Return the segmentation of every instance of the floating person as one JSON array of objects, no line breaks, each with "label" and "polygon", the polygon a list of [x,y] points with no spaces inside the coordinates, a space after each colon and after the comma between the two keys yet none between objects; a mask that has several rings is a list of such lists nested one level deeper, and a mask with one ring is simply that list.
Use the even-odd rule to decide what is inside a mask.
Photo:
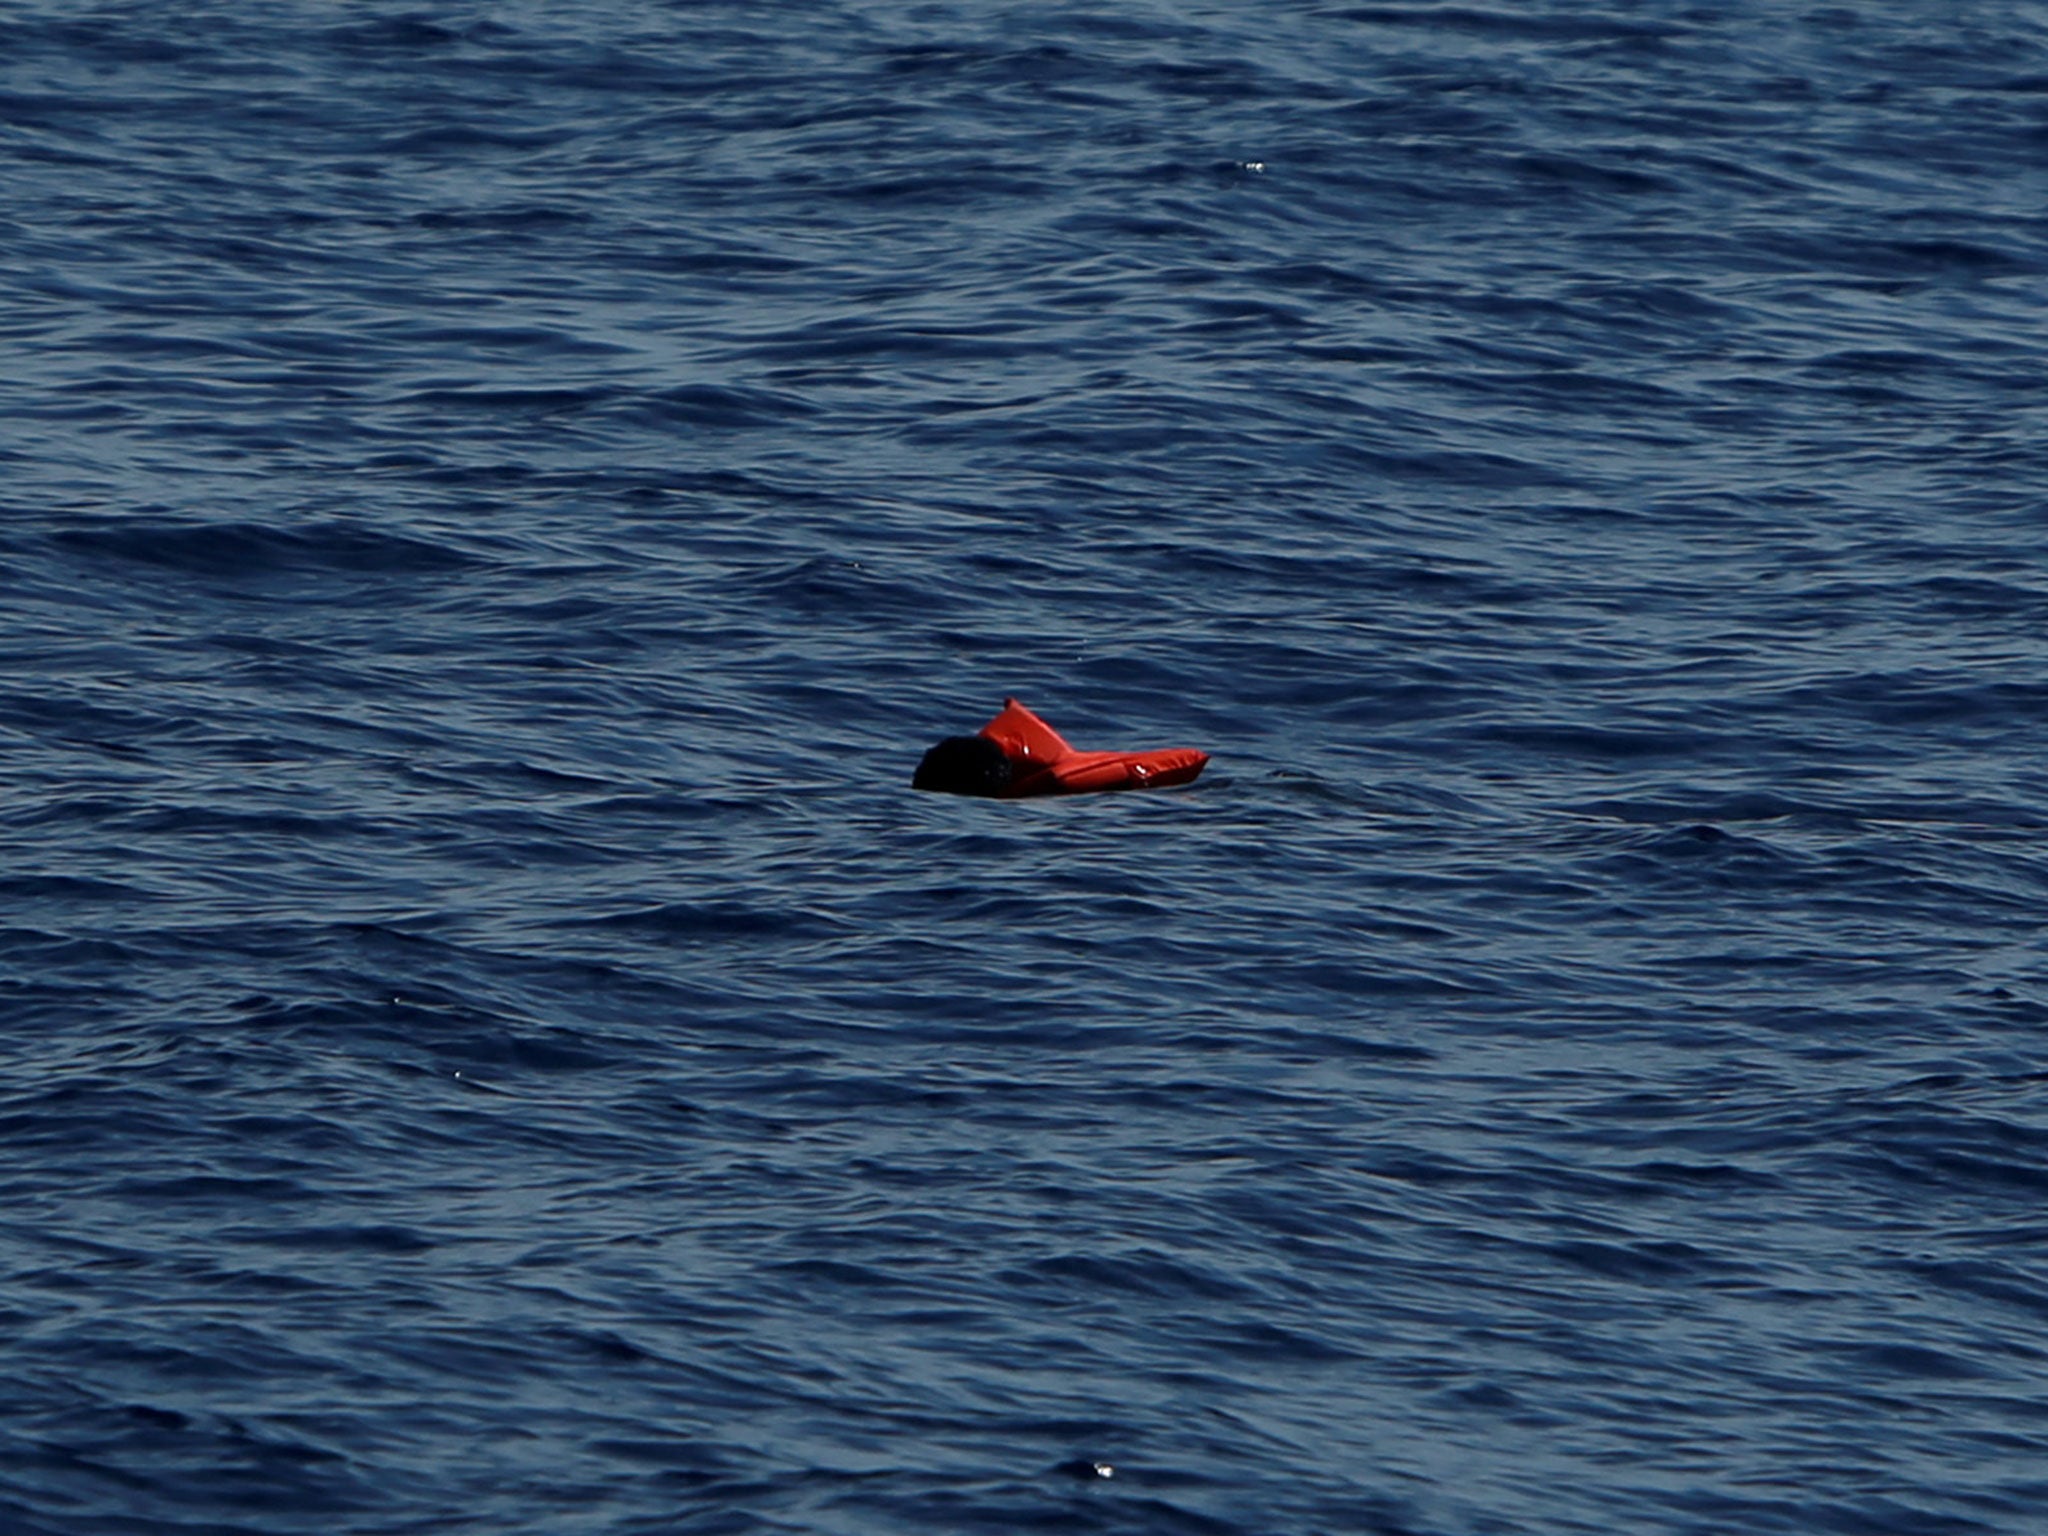
[{"label": "floating person", "polygon": [[1194,781],[1210,757],[1198,749],[1178,748],[1134,752],[1076,751],[1041,718],[1013,698],[1007,698],[1003,710],[974,736],[947,737],[925,753],[912,779],[914,789],[1002,798],[1172,786]]}]

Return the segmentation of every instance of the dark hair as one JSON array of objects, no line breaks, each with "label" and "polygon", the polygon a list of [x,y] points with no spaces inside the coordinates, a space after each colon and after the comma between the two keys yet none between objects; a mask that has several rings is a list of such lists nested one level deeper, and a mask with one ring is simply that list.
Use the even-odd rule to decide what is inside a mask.
[{"label": "dark hair", "polygon": [[1000,746],[984,736],[951,736],[925,752],[912,780],[915,789],[970,795],[1001,796],[1009,787],[1012,776],[1011,763]]}]

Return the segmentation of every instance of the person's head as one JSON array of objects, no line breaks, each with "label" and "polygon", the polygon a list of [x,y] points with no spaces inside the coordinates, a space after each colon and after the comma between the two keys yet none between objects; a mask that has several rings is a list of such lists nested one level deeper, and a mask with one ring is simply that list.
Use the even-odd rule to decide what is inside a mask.
[{"label": "person's head", "polygon": [[951,736],[926,751],[913,777],[914,789],[970,795],[1000,796],[1010,787],[1013,767],[1001,747],[984,736]]}]

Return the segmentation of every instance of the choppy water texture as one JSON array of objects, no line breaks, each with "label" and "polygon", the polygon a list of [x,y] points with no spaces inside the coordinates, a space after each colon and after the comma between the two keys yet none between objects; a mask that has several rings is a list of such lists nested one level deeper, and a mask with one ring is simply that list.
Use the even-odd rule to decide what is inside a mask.
[{"label": "choppy water texture", "polygon": [[[0,22],[0,1526],[21,1536],[344,1533],[1901,1533],[2035,1531],[2048,1490],[2048,1083],[2045,1070],[2048,13],[2039,5],[1069,3],[14,3]],[[1190,791],[1003,805],[909,794],[917,754],[1011,692],[1087,746],[1207,746],[1216,762]]]}]

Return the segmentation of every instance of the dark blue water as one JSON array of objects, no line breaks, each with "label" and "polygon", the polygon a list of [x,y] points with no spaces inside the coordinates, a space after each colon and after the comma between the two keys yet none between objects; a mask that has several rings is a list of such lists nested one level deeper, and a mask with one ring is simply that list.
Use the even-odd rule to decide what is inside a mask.
[{"label": "dark blue water", "polygon": [[[8,1536],[786,1533],[2023,1533],[2048,1499],[2048,18],[2041,6],[1173,3],[108,3],[0,5],[0,1516]],[[987,717],[1016,693],[1083,746],[1206,746],[1216,760],[1187,791],[994,805],[907,792],[922,748]]]}]

